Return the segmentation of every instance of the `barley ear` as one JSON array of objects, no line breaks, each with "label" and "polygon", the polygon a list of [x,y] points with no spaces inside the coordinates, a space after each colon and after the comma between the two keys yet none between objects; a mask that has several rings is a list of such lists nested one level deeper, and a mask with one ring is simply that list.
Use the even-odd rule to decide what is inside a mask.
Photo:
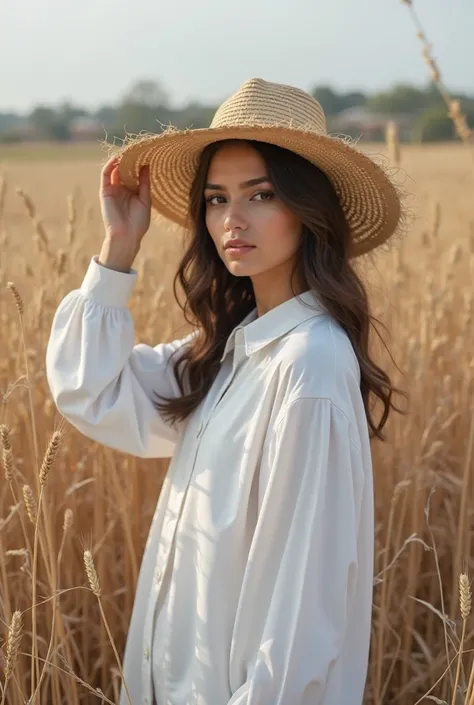
[{"label": "barley ear", "polygon": [[101,590],[98,576],[95,567],[93,559],[92,554],[88,549],[84,553],[84,562],[89,583],[94,595],[99,598],[101,595]]},{"label": "barley ear", "polygon": [[2,460],[5,474],[5,478],[10,484],[13,482],[14,474],[13,455],[10,439],[11,429],[5,424],[0,424],[0,438],[2,446]]},{"label": "barley ear", "polygon": [[64,515],[63,528],[63,532],[66,533],[69,531],[72,525],[73,521],[73,513],[71,509],[68,507],[65,511]]},{"label": "barley ear", "polygon": [[22,613],[16,610],[13,614],[8,633],[5,666],[5,680],[8,681],[13,674],[17,661],[22,633],[22,629],[23,625],[22,620]]},{"label": "barley ear", "polygon": [[52,436],[42,463],[39,476],[40,482],[41,485],[45,485],[47,481],[50,471],[53,465],[61,442],[63,438],[63,433],[60,431],[55,431]]},{"label": "barley ear", "polygon": [[33,219],[36,217],[36,209],[33,201],[27,192],[20,188],[16,188],[16,192],[23,201],[24,204],[30,218]]},{"label": "barley ear", "polygon": [[23,300],[16,286],[12,281],[7,282],[7,287],[10,291],[14,299],[19,315],[22,316],[24,312],[24,305]]},{"label": "barley ear", "polygon": [[459,579],[459,586],[460,608],[462,619],[465,620],[467,619],[471,611],[471,590],[468,575],[464,573],[461,573]]},{"label": "barley ear", "polygon": [[25,484],[22,489],[23,493],[23,496],[26,508],[27,514],[31,522],[34,524],[36,523],[37,513],[37,507],[33,492],[30,486]]}]

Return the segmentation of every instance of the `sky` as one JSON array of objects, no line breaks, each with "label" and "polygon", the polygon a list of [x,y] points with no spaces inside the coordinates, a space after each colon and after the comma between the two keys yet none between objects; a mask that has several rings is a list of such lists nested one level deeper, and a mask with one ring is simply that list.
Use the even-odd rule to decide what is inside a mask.
[{"label": "sky", "polygon": [[[193,99],[217,105],[251,76],[291,84],[309,91],[315,84],[330,84],[338,90],[381,90],[399,81],[425,85],[428,76],[408,8],[399,0],[132,0],[2,0],[1,6],[0,41],[0,111],[26,112],[38,104],[57,105],[65,99],[92,110],[100,105],[116,103],[137,79],[159,80],[177,107]],[[412,0],[442,71],[443,79],[450,89],[474,93],[474,0]]]}]

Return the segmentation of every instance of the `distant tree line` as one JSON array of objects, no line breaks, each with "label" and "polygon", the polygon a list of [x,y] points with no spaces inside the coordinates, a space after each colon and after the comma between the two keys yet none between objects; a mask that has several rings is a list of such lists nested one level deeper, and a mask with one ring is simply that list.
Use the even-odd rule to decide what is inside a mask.
[{"label": "distant tree line", "polygon": [[[193,102],[180,109],[171,107],[169,96],[158,81],[140,80],[135,83],[115,105],[105,105],[92,112],[66,102],[56,107],[38,105],[26,117],[13,113],[0,113],[0,141],[9,142],[27,139],[37,139],[65,141],[81,138],[91,138],[122,139],[126,133],[151,132],[161,133],[163,126],[173,125],[179,128],[209,126],[217,106]],[[329,130],[336,125],[344,126],[343,117],[353,109],[360,108],[365,116],[378,116],[381,120],[401,116],[410,121],[410,138],[417,141],[447,140],[455,138],[451,121],[441,97],[434,83],[421,88],[406,84],[397,84],[389,89],[371,94],[358,91],[339,92],[326,85],[315,86],[310,93],[322,104],[327,117]],[[460,100],[470,125],[474,124],[474,96],[453,93],[453,97]]]}]

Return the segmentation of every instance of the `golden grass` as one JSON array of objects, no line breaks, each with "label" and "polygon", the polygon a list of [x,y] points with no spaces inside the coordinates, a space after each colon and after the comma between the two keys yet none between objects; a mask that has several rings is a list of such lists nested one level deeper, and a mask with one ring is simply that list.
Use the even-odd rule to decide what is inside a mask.
[{"label": "golden grass", "polygon": [[[100,250],[102,235],[97,193],[101,155],[91,160],[13,160],[4,166],[5,177],[0,192],[1,290],[0,435],[4,480],[0,485],[0,609],[3,654],[0,704],[45,703],[117,703],[121,673],[120,663],[144,544],[167,463],[121,455],[87,440],[62,422],[50,399],[44,372],[44,352],[54,311],[63,295],[80,284],[91,255]],[[472,204],[472,168],[468,151],[457,145],[403,148],[402,163],[410,176],[405,187],[417,195],[412,205],[417,217],[407,238],[373,261],[359,263],[369,287],[374,312],[390,331],[389,346],[402,372],[398,373],[381,350],[376,350],[394,376],[394,381],[410,392],[410,416],[391,418],[387,444],[373,443],[376,517],[376,554],[372,646],[365,705],[414,704],[427,693],[445,703],[474,705],[472,654],[474,639],[471,604],[474,443],[474,292],[474,216]],[[136,262],[139,275],[131,302],[137,340],[151,344],[185,334],[188,330],[172,297],[171,282],[180,252],[179,232],[154,222]]]}]

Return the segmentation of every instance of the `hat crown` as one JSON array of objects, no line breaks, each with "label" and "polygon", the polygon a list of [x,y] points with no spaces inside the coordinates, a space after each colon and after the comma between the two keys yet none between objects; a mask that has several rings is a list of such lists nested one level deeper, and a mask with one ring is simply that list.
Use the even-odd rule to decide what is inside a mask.
[{"label": "hat crown", "polygon": [[288,85],[270,82],[260,78],[250,78],[240,88],[217,109],[211,124],[211,128],[246,126],[283,127],[307,131],[321,135],[326,135],[326,121],[323,109],[317,100],[301,89]]}]

